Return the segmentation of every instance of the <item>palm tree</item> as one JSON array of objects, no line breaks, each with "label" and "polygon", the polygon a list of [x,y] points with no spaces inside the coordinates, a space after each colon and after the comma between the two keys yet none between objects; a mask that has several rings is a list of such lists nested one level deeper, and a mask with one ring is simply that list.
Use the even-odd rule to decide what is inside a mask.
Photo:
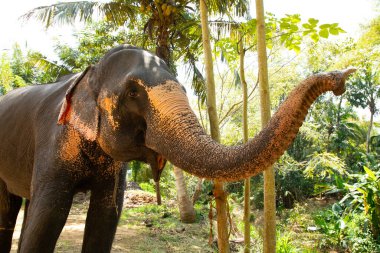
[{"label": "palm tree", "polygon": [[178,203],[182,203],[179,205],[180,213],[180,217],[182,222],[187,223],[194,223],[196,219],[196,214],[191,200],[190,199],[186,189],[187,189],[186,184],[184,179],[184,175],[182,170],[174,166],[174,168],[173,168],[176,180],[177,196]]}]

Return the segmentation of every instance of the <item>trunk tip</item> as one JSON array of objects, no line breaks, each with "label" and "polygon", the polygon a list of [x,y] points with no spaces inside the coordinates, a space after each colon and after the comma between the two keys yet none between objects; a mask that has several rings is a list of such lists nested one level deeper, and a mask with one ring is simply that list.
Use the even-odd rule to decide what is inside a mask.
[{"label": "trunk tip", "polygon": [[343,94],[345,91],[345,83],[347,79],[350,75],[356,71],[356,68],[352,67],[350,67],[341,71],[337,71],[333,72],[336,78],[334,87],[333,91],[334,95],[338,96]]},{"label": "trunk tip", "polygon": [[342,71],[343,73],[344,79],[348,79],[346,78],[349,77],[350,74],[354,73],[357,69],[353,67],[350,67]]}]

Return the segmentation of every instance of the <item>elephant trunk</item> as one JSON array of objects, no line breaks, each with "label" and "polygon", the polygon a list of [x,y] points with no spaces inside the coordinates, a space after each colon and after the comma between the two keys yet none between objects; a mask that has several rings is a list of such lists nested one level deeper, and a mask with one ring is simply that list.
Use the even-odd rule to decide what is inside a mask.
[{"label": "elephant trunk", "polygon": [[175,165],[199,177],[224,181],[232,181],[255,175],[272,165],[284,152],[291,144],[299,130],[311,105],[319,95],[327,91],[333,91],[335,95],[341,95],[345,90],[344,83],[349,74],[356,70],[349,69],[344,71],[338,71],[314,75],[301,82],[291,93],[271,119],[267,126],[253,139],[244,145],[226,147],[214,141],[203,130],[189,105],[186,95],[178,84],[172,81],[148,89],[148,95],[150,99],[151,107],[147,117],[146,145],[164,156]]}]

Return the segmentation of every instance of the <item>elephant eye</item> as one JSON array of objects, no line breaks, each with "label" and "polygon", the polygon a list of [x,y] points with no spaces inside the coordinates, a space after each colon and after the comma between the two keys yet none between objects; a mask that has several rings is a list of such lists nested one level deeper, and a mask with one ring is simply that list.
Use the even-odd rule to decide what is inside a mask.
[{"label": "elephant eye", "polygon": [[128,96],[131,97],[135,98],[136,97],[138,96],[138,92],[136,91],[132,90],[128,92]]}]

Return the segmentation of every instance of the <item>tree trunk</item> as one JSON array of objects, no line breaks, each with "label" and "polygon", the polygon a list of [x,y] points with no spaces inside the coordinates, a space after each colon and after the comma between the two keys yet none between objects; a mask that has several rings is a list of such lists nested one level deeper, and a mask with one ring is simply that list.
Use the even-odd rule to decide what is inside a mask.
[{"label": "tree trunk", "polygon": [[[341,118],[341,113],[343,97],[342,95],[339,100],[337,115],[337,118],[336,129],[339,129],[340,128]],[[337,154],[339,155],[341,151],[341,149],[339,145],[338,144],[337,150]],[[333,131],[332,130],[330,134],[330,131],[329,134],[328,141],[330,137],[330,135],[331,135]]]},{"label": "tree trunk", "polygon": [[[259,70],[260,93],[261,115],[262,129],[266,126],[269,121],[271,116],[270,107],[269,85],[268,78],[267,55],[266,51],[265,22],[263,0],[256,0],[257,35],[257,39]],[[276,247],[276,217],[275,194],[275,175],[273,167],[271,167],[264,171],[264,220],[265,218],[264,227],[264,253],[275,253]]]},{"label": "tree trunk", "polygon": [[[243,120],[242,118],[243,124],[243,142],[246,143],[248,142],[248,95],[247,84],[245,79],[244,62],[245,56],[245,52],[243,42],[243,37],[242,32],[239,32],[239,45],[240,65],[239,67],[240,77],[243,93]],[[244,181],[244,252],[249,253],[251,248],[250,243],[250,178],[246,178]]]},{"label": "tree trunk", "polygon": [[156,195],[157,205],[161,205],[162,203],[162,201],[160,189],[160,183],[158,180],[156,183],[155,181],[155,185]]},{"label": "tree trunk", "polygon": [[195,204],[199,197],[202,191],[203,180],[202,178],[198,178],[198,182],[193,195],[192,200],[193,205],[195,205]]},{"label": "tree trunk", "polygon": [[[214,79],[212,54],[209,34],[207,6],[205,0],[200,0],[200,10],[202,33],[202,38],[205,61],[206,78],[207,86],[207,105],[210,124],[211,137],[216,141],[220,142],[219,122],[216,109],[215,83]],[[230,252],[227,219],[227,197],[222,182],[214,181],[214,193],[216,204],[217,214],[218,248],[220,253]]]},{"label": "tree trunk", "polygon": [[180,217],[181,221],[185,223],[194,223],[196,219],[196,216],[194,208],[190,199],[188,196],[186,185],[184,178],[184,176],[183,171],[175,166],[174,167],[174,172],[176,180],[177,197],[178,205],[179,205]]},{"label": "tree trunk", "polygon": [[371,96],[371,99],[369,103],[370,113],[370,120],[367,133],[366,148],[367,154],[369,154],[370,150],[371,132],[372,132],[373,122],[374,115],[376,111],[375,102],[373,98]]}]

